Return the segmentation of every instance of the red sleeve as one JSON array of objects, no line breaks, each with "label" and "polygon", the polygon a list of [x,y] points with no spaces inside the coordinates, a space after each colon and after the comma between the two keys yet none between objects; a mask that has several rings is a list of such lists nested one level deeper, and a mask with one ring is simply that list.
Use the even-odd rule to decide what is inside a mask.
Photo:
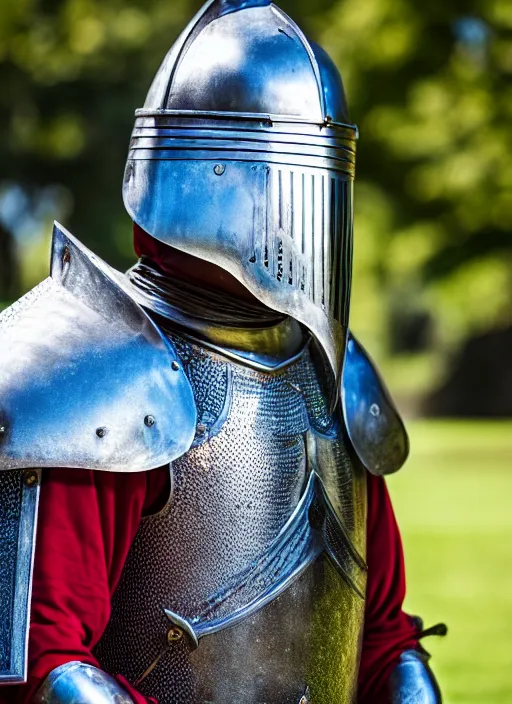
[{"label": "red sleeve", "polygon": [[[27,684],[0,691],[2,701],[24,704],[30,700],[40,683],[54,667],[73,660],[78,660],[98,666],[92,650],[104,631],[110,617],[111,596],[117,585],[128,553],[149,495],[148,484],[161,482],[162,470],[129,474],[69,469],[52,469],[44,472],[41,491],[34,573]],[[119,678],[138,704],[145,704],[149,701],[131,688],[123,679]]]},{"label": "red sleeve", "polygon": [[368,475],[368,523],[367,546],[368,577],[365,622],[359,679],[358,704],[390,704],[387,692],[387,686],[390,673],[403,651],[417,647],[417,631],[411,619],[402,609],[406,586],[403,552],[399,531],[386,485],[382,478]]}]

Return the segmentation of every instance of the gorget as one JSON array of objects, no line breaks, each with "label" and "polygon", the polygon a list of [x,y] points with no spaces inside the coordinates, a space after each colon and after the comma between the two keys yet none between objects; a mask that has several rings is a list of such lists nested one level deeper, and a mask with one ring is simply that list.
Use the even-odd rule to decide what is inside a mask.
[{"label": "gorget", "polygon": [[126,273],[134,296],[144,308],[156,316],[163,329],[169,332],[182,330],[186,336],[195,338],[211,349],[217,350],[224,356],[246,361],[253,367],[263,369],[275,369],[286,364],[301,351],[309,336],[296,320],[273,311],[258,300],[235,299],[227,293],[202,287],[189,281],[170,277],[148,258],[143,258]]},{"label": "gorget", "polygon": [[203,335],[167,320],[165,327],[178,352],[193,389],[198,415],[196,435],[190,450],[171,464],[171,495],[160,513],[143,518],[113,599],[111,621],[95,651],[101,665],[108,673],[125,675],[144,695],[155,697],[160,704],[306,704],[341,704],[355,701],[366,579],[366,481],[364,468],[348,454],[344,425],[338,411],[331,415],[324,380],[330,378],[314,345],[290,343],[285,320],[278,321],[271,337],[289,342],[279,346],[274,363],[262,363]]}]

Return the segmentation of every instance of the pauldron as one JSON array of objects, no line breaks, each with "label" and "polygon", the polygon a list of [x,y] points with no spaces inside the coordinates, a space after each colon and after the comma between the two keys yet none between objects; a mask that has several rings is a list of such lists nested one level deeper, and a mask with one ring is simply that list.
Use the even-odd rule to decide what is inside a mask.
[{"label": "pauldron", "polygon": [[21,468],[70,467],[120,471],[142,471],[164,465],[185,452],[192,442],[196,421],[195,405],[190,385],[171,343],[123,287],[125,279],[93,254],[57,224],[54,229],[50,276],[0,315],[0,415],[1,421],[0,470]]}]

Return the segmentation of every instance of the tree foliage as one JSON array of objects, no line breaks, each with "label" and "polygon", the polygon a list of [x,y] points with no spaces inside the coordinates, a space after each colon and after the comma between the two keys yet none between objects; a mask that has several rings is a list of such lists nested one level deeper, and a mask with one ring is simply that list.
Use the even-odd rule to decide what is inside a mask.
[{"label": "tree foliage", "polygon": [[[512,4],[507,0],[432,0],[425,4],[410,0],[322,0],[316,3],[287,0],[281,4],[334,57],[343,75],[353,118],[360,130],[357,167],[355,268],[352,324],[379,357],[389,356],[389,367],[400,369],[394,383],[404,388],[432,384],[432,373],[440,374],[453,350],[469,335],[512,322],[512,271],[510,232],[512,225],[512,130]],[[7,257],[12,248],[5,227],[18,245],[21,285],[28,286],[44,274],[47,266],[41,231],[49,232],[48,221],[57,215],[92,248],[119,268],[132,261],[130,224],[121,202],[120,189],[134,109],[142,105],[149,83],[167,49],[200,4],[194,0],[3,0],[0,9],[0,214],[0,247]],[[12,296],[17,277],[3,275],[1,297]]]},{"label": "tree foliage", "polygon": [[[356,230],[355,320],[376,343],[387,339],[388,350],[395,354],[403,384],[409,368],[412,383],[429,385],[450,354],[468,336],[511,322],[512,300],[512,169],[510,155],[512,144],[512,4],[506,0],[433,0],[425,4],[407,0],[367,0],[363,3],[342,0],[313,21],[316,33],[342,69],[355,120],[360,128]],[[416,352],[409,364],[404,364],[403,354]],[[423,350],[428,365],[417,366]]]}]

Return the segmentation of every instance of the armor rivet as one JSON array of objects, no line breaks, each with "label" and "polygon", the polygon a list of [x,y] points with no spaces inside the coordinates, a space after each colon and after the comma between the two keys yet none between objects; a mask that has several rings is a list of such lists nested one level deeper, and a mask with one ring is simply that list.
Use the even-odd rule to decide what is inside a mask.
[{"label": "armor rivet", "polygon": [[36,471],[30,470],[32,471],[26,471],[24,474],[24,481],[25,485],[31,487],[37,484],[38,482],[38,474]]},{"label": "armor rivet", "polygon": [[173,361],[171,365],[173,370],[178,371],[180,367],[177,361]]},{"label": "armor rivet", "polygon": [[223,174],[225,171],[225,166],[222,164],[216,164],[214,167],[214,173],[219,176]]},{"label": "armor rivet", "polygon": [[144,422],[147,427],[150,427],[154,425],[156,421],[153,415],[148,415],[144,417]]},{"label": "armor rivet", "polygon": [[6,430],[6,427],[2,425],[1,427],[0,425],[0,435],[5,434]]},{"label": "armor rivet", "polygon": [[66,246],[63,251],[62,260],[63,264],[67,264],[70,262],[71,256],[70,252],[68,247]]},{"label": "armor rivet", "polygon": [[100,427],[96,429],[96,435],[100,438],[101,438],[105,437],[108,431],[106,427]]},{"label": "armor rivet", "polygon": [[183,630],[176,626],[174,626],[168,630],[167,639],[169,643],[179,641],[183,636]]},{"label": "armor rivet", "polygon": [[206,430],[207,430],[206,425],[202,423],[198,423],[196,427],[197,432],[200,436],[201,435],[205,434]]},{"label": "armor rivet", "polygon": [[378,417],[380,414],[380,407],[375,403],[373,403],[370,407],[370,414],[374,416],[374,417]]}]

